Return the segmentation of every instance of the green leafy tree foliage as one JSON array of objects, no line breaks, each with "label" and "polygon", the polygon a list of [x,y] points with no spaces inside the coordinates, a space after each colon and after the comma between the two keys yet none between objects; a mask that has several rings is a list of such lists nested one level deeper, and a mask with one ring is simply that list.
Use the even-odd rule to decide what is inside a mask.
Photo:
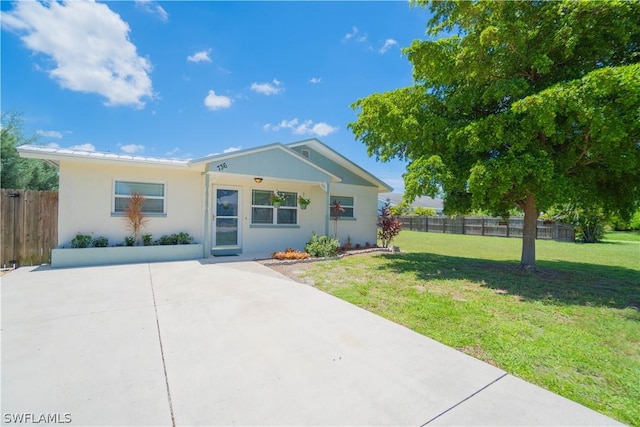
[{"label": "green leafy tree foliage", "polygon": [[434,216],[437,214],[436,213],[435,209],[431,208],[423,207],[417,207],[413,210],[412,214],[416,216]]},{"label": "green leafy tree foliage", "polygon": [[44,190],[58,190],[58,173],[57,169],[41,160],[21,158],[15,147],[26,144],[32,144],[36,142],[36,137],[25,137],[22,132],[22,123],[18,114],[14,113],[3,113],[1,123],[1,166],[0,170],[1,178],[1,187],[11,189]]},{"label": "green leafy tree foliage", "polygon": [[631,213],[640,199],[640,3],[634,1],[476,2],[451,1],[414,2],[430,8],[432,17],[427,26],[428,40],[415,40],[404,52],[413,66],[414,85],[357,100],[352,106],[358,113],[358,119],[349,125],[357,138],[366,144],[369,153],[384,162],[397,157],[409,162],[404,178],[407,199],[443,193],[445,214],[466,213],[475,209],[483,209],[495,215],[506,216],[515,206],[525,214],[521,266],[535,268],[535,242],[536,222],[540,212],[560,203],[600,207],[609,212]]}]

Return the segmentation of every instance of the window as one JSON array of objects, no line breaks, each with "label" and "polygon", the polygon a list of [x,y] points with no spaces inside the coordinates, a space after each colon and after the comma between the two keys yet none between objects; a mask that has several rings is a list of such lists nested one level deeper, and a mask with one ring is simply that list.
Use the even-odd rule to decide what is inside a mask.
[{"label": "window", "polygon": [[330,206],[331,210],[330,211],[330,215],[335,218],[335,213],[333,210],[333,205],[335,201],[339,201],[341,205],[345,212],[338,213],[340,218],[354,218],[354,197],[342,196],[336,196],[332,195],[330,198],[331,203]]},{"label": "window", "polygon": [[252,190],[252,211],[251,224],[277,224],[281,225],[288,224],[294,225],[297,224],[297,214],[298,210],[297,201],[297,193],[293,192],[284,192],[282,191],[278,192],[285,197],[285,202],[278,208],[273,207],[271,201],[271,197],[274,191],[268,190]]},{"label": "window", "polygon": [[124,213],[129,203],[128,199],[131,194],[138,193],[144,196],[145,200],[143,206],[143,212],[146,214],[165,214],[165,184],[155,183],[150,183],[123,181],[115,181],[114,192],[114,212],[119,213]]},{"label": "window", "polygon": [[301,149],[301,152],[302,156],[308,159],[310,158],[310,150],[306,149]]}]

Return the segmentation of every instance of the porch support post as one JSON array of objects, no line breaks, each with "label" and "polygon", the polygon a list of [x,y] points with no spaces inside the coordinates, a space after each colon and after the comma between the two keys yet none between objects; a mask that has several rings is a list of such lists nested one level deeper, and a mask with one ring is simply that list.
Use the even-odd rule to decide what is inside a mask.
[{"label": "porch support post", "polygon": [[326,183],[326,191],[325,212],[326,212],[325,219],[325,235],[328,236],[330,235],[329,226],[330,228],[330,219],[331,213],[330,206],[331,202],[330,197],[330,183],[328,180]]},{"label": "porch support post", "polygon": [[203,254],[203,258],[208,258],[211,254],[211,222],[210,205],[211,207],[210,198],[210,188],[211,186],[209,173],[205,173],[204,188],[204,225]]}]

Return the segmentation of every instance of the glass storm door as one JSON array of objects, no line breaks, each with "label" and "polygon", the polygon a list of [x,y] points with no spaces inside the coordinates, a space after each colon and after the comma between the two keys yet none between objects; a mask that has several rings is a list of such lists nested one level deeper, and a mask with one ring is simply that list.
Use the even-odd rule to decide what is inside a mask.
[{"label": "glass storm door", "polygon": [[215,191],[214,223],[213,232],[213,246],[217,248],[232,247],[239,247],[239,190],[234,189],[216,188]]}]

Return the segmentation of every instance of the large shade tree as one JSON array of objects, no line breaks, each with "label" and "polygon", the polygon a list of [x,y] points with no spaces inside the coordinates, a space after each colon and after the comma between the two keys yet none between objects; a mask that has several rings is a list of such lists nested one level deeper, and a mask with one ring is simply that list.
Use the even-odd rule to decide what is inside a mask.
[{"label": "large shade tree", "polygon": [[516,207],[524,213],[524,224],[521,266],[535,268],[535,245],[536,223],[541,211],[560,203],[571,203],[624,213],[632,211],[640,199],[640,11],[640,1],[574,1],[549,1],[492,2],[442,1],[413,3],[430,9],[433,15],[427,25],[428,40],[417,40],[403,50],[413,66],[414,85],[384,93],[377,93],[356,101],[352,107],[358,112],[357,120],[349,125],[357,138],[366,144],[369,154],[383,161],[398,158],[409,161],[404,175],[406,196],[410,200],[422,195],[443,194],[446,213],[466,213],[473,209],[483,209],[504,216]]}]

